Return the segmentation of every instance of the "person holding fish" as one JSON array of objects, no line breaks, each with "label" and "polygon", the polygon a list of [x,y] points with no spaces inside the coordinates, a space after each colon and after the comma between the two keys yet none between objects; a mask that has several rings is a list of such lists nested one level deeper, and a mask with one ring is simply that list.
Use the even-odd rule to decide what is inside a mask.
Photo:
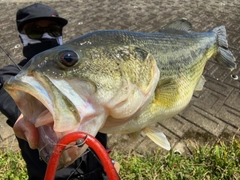
[{"label": "person holding fish", "polygon": [[[157,32],[150,33],[121,30],[111,30],[97,31],[86,34],[61,45],[61,28],[68,23],[65,19],[58,17],[57,13],[51,9],[47,16],[42,9],[35,9],[35,11],[28,7],[19,11],[17,15],[17,23],[20,36],[24,46],[23,52],[27,59],[18,65],[22,66],[31,58],[20,72],[15,66],[6,67],[0,70],[1,84],[5,82],[4,87],[13,99],[1,88],[0,109],[9,119],[8,123],[13,126],[21,146],[24,158],[28,161],[28,170],[38,179],[36,175],[43,176],[46,165],[43,161],[38,160],[38,151],[31,151],[37,146],[42,159],[47,162],[55,145],[59,139],[67,134],[80,131],[95,136],[106,146],[106,136],[97,132],[113,134],[128,134],[134,138],[138,137],[142,132],[160,147],[170,151],[171,146],[167,138],[155,124],[173,117],[185,109],[191,100],[194,92],[202,90],[206,80],[203,76],[204,68],[208,60],[212,58],[229,69],[234,70],[237,66],[235,57],[228,47],[226,30],[225,26],[217,26],[206,32],[195,32],[191,23],[184,18],[171,22],[164,26]],[[81,179],[101,179],[102,170],[100,165],[94,162],[92,154],[84,155],[79,161],[73,162],[86,151],[86,145],[80,148],[75,146],[64,150],[58,167],[67,167],[57,173],[59,177],[63,177],[68,172],[77,176],[89,171],[91,177],[85,177]],[[29,12],[32,16],[22,16],[22,11]],[[84,165],[77,168],[81,159]],[[52,48],[40,53],[45,47]],[[18,107],[22,111],[23,116],[18,112]],[[29,19],[35,19],[32,23]],[[13,100],[18,104],[17,108]],[[40,19],[44,20],[39,24]],[[82,170],[79,175],[78,170]]]},{"label": "person holding fish", "polygon": [[[15,103],[9,94],[4,90],[3,85],[7,79],[17,74],[23,66],[27,64],[33,56],[41,52],[62,44],[62,29],[68,22],[66,19],[59,17],[58,12],[50,7],[39,3],[35,3],[31,5],[18,10],[16,15],[17,29],[19,33],[19,36],[23,45],[23,54],[26,58],[19,63],[18,66],[12,65],[6,66],[0,69],[0,111],[8,118],[7,123],[13,128],[18,140],[23,159],[25,160],[27,166],[28,174],[30,180],[44,179],[47,164],[39,157],[39,153],[37,149],[39,137],[38,130],[35,126],[24,119],[23,116]],[[72,164],[67,167],[57,171],[55,179],[82,179],[86,180],[95,179],[101,180],[102,179],[107,179],[103,170],[101,163],[96,158],[92,151],[84,154],[81,158],[79,158]],[[106,148],[107,137],[106,134],[98,133],[96,137],[102,144]]]}]

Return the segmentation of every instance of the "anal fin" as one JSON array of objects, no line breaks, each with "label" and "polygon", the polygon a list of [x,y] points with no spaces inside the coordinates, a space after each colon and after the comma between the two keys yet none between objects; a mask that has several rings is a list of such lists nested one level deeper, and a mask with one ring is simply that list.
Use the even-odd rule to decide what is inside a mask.
[{"label": "anal fin", "polygon": [[202,77],[200,77],[198,82],[194,90],[197,91],[202,91],[203,88],[206,81],[203,75],[200,76]]},{"label": "anal fin", "polygon": [[130,138],[135,139],[133,140],[137,139],[140,135],[141,131],[136,131],[136,132],[128,134]]},{"label": "anal fin", "polygon": [[154,127],[145,127],[142,131],[154,142],[159,146],[167,150],[170,150],[171,149],[170,144],[165,135],[158,129]]}]

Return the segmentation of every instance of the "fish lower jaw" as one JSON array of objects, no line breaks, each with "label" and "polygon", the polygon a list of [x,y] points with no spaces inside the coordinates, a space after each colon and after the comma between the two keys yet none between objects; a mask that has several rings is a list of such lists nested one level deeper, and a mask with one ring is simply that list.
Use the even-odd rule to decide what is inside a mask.
[{"label": "fish lower jaw", "polygon": [[[48,126],[39,126],[38,129],[40,137],[39,138],[38,150],[41,157],[46,163],[48,163],[50,159],[50,157],[55,147],[58,143],[60,139],[70,132],[55,132],[52,127]],[[61,146],[65,146],[65,148],[62,153],[58,166],[58,169],[60,169],[68,166],[69,165],[82,155],[86,150],[88,146],[85,144],[78,145],[76,142],[73,142],[69,144],[60,144]]]},{"label": "fish lower jaw", "polygon": [[70,144],[66,146],[66,147],[63,151],[63,152],[61,156],[61,158],[58,165],[58,169],[64,168],[70,165],[71,164],[78,158],[82,155],[85,153],[83,152],[87,153],[87,151],[86,151],[88,147],[87,145],[82,146],[80,147],[75,144],[77,143],[70,143]]}]

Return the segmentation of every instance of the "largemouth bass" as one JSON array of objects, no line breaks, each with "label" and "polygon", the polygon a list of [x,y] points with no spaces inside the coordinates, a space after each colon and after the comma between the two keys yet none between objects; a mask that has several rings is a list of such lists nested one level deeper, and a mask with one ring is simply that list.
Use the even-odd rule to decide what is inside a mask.
[{"label": "largemouth bass", "polygon": [[[17,76],[11,78],[4,86],[15,101],[25,118],[38,128],[40,137],[39,142],[39,153],[47,163],[51,153],[58,140],[70,132],[81,131],[95,136],[97,132],[129,134],[135,136],[142,131],[158,145],[168,150],[170,149],[170,145],[165,135],[151,124],[170,118],[182,111],[189,103],[195,90],[202,90],[205,80],[202,74],[206,63],[211,57],[231,70],[236,68],[234,55],[228,50],[225,27],[223,26],[216,27],[206,32],[194,32],[191,23],[183,19],[172,22],[165,26],[158,32],[150,33],[110,30],[92,32],[70,41],[65,44],[43,52],[33,57]],[[69,148],[65,150],[58,168],[69,165],[86,150],[86,146],[81,148]]]}]

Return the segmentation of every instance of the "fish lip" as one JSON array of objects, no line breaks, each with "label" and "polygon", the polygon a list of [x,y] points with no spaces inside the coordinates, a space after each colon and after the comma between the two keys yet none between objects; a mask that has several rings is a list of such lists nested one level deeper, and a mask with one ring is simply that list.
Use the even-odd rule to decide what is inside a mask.
[{"label": "fish lip", "polygon": [[[36,71],[32,72],[30,70],[26,70],[21,72],[16,76],[9,79],[4,86],[5,88],[15,101],[19,108],[23,112],[22,114],[26,117],[32,117],[33,121],[32,123],[36,125],[36,127],[50,123],[54,121],[54,127],[53,125],[54,130],[59,132],[68,131],[75,128],[78,125],[81,118],[76,106],[61,90],[60,90],[62,86],[58,87],[54,84],[54,80],[48,77],[48,76],[41,72]],[[51,119],[45,123],[39,122],[40,120],[36,122],[33,120],[37,118],[36,114],[33,116],[31,115],[35,110],[40,114],[46,109],[50,112],[52,121]],[[41,112],[39,112],[39,108],[40,106]],[[29,110],[25,107],[28,106]]]},{"label": "fish lip", "polygon": [[[96,112],[88,106],[84,108],[88,111],[86,116],[78,124],[78,126],[73,129],[66,131],[56,131],[53,126],[54,120],[54,116],[52,112],[54,111],[53,106],[53,101],[50,93],[48,95],[48,89],[44,89],[47,87],[38,82],[42,82],[35,75],[35,77],[23,75],[20,74],[10,79],[5,83],[4,87],[7,91],[13,98],[24,116],[38,129],[39,133],[39,139],[38,148],[41,158],[46,162],[48,162],[53,150],[59,139],[70,132],[74,132],[79,131],[88,132],[80,128],[82,126],[86,126],[86,119],[93,119],[98,116],[100,112]],[[74,150],[65,150],[61,157],[58,167],[58,169],[65,167],[70,164],[84,152],[87,148],[85,146],[77,149],[75,154],[71,153]],[[47,110],[51,115],[52,119],[51,123],[49,120],[47,123],[39,125],[40,124],[36,124],[35,118],[41,118],[41,113]],[[94,136],[96,135],[97,131],[96,132],[88,133]],[[105,114],[100,118],[105,119]],[[103,126],[100,123],[99,126]]]},{"label": "fish lip", "polygon": [[[6,82],[4,86],[4,87],[7,91],[13,98],[25,117],[38,129],[39,135],[38,149],[39,153],[41,159],[47,163],[49,162],[50,158],[51,155],[60,138],[61,138],[66,134],[69,132],[55,132],[53,127],[54,119],[53,121],[53,116],[48,108],[43,104],[41,99],[35,97],[36,95],[31,89],[29,83],[24,82],[19,79],[15,78],[12,78]],[[43,112],[47,110],[50,113],[52,117],[52,121],[44,124],[40,124],[34,120],[37,118],[41,118],[42,111]],[[67,151],[64,151],[59,161],[58,168],[59,169],[71,164],[70,161],[67,161],[69,154]],[[85,148],[78,151],[81,151],[79,152],[78,153],[82,152]],[[30,108],[26,108],[27,105]],[[41,109],[39,112],[39,108]],[[65,146],[68,147],[68,145]]]},{"label": "fish lip", "polygon": [[[38,89],[37,90],[39,91],[33,91],[34,86],[31,86],[30,83],[22,81],[17,77],[11,77],[4,85],[5,90],[10,94],[16,103],[18,107],[24,116],[33,124],[34,124],[37,128],[39,125],[36,126],[35,123],[34,119],[38,118],[41,114],[42,112],[47,110],[51,115],[53,118],[52,110],[48,108],[52,105],[51,100],[44,88]],[[36,87],[37,83],[39,88],[40,87],[36,80],[34,81]],[[42,95],[40,94],[45,94],[44,99]],[[32,80],[34,79],[28,79],[30,80],[28,81]],[[52,122],[47,123],[48,124]]]},{"label": "fish lip", "polygon": [[[75,104],[73,103],[71,98],[69,99],[64,93],[60,91],[61,87],[56,86],[52,80],[47,76],[37,71],[29,75],[27,71],[23,71],[16,76],[9,79],[4,85],[4,87],[8,93],[12,96],[17,105],[24,116],[28,120],[37,127],[44,125],[53,125],[53,130],[57,132],[65,132],[70,131],[76,128],[79,123],[81,119],[80,115]],[[47,120],[45,119],[47,114]]]},{"label": "fish lip", "polygon": [[[46,103],[50,103],[51,101],[49,96],[42,97],[41,94],[48,95],[44,88],[41,88],[42,92],[38,89],[39,92],[31,90],[33,87],[27,82],[35,83],[36,86],[37,81],[24,80],[16,76],[8,80],[4,85],[4,87],[8,93],[12,96],[20,110],[26,119],[32,123],[38,129],[39,135],[38,150],[42,160],[48,162],[55,146],[60,138],[64,136],[68,132],[63,132],[61,133],[55,132],[53,127],[54,121],[53,116],[49,108],[52,104],[46,105]],[[39,124],[41,123],[35,120],[37,119],[41,119],[41,115],[44,111],[51,114],[51,121],[48,121],[43,124]],[[60,168],[67,165],[61,157],[58,168]],[[43,103],[43,98],[45,100]]]},{"label": "fish lip", "polygon": [[[32,123],[38,129],[39,135],[38,149],[42,160],[46,162],[48,162],[51,154],[60,137],[56,134],[53,128],[53,122],[54,124],[53,116],[51,112],[46,105],[44,105],[41,98],[36,98],[39,96],[35,96],[41,92],[31,91],[32,87],[33,88],[29,83],[25,82],[17,77],[18,76],[14,77],[13,77],[7,81],[4,85],[4,87],[8,93],[12,96],[23,115],[25,119]],[[45,124],[41,124],[35,119],[41,119],[41,115],[44,111],[51,114],[51,121],[45,122]],[[50,99],[46,98],[48,96],[45,96],[45,100],[51,102]],[[45,94],[47,94],[46,91]],[[62,160],[61,161],[63,164]]]}]

